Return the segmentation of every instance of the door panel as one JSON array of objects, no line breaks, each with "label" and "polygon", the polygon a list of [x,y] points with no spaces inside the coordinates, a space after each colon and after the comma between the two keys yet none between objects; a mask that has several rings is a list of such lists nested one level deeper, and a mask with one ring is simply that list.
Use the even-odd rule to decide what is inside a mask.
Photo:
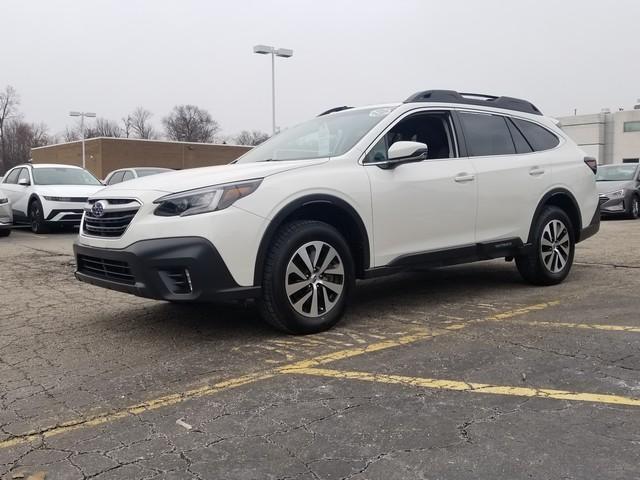
[{"label": "door panel", "polygon": [[478,202],[477,209],[476,232],[477,242],[483,242],[516,237],[526,243],[532,217],[539,200],[552,185],[552,155],[547,152],[534,152],[529,142],[505,116],[465,111],[459,113],[471,161],[477,174]]},{"label": "door panel", "polygon": [[467,245],[475,242],[476,188],[473,165],[468,158],[450,158],[404,164],[392,169],[382,169],[376,166],[365,166],[371,184],[374,234],[375,266],[382,266],[402,255]]}]

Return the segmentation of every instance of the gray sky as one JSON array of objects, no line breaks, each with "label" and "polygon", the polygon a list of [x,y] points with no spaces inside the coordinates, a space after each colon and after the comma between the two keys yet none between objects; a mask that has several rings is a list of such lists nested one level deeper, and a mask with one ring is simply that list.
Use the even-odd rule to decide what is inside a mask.
[{"label": "gray sky", "polygon": [[528,98],[549,115],[597,112],[603,107],[631,108],[640,96],[640,42],[638,38],[640,0],[458,0],[266,1],[233,0],[219,1],[191,0],[0,0],[0,28],[3,46],[0,50],[0,88],[11,83],[21,95],[21,109],[27,121],[45,122],[55,134],[74,122],[67,115],[69,110],[87,110],[116,121],[140,104],[153,112],[156,126],[175,104],[192,103],[209,110],[228,136],[244,129],[271,130],[270,58],[252,53],[252,46],[261,43],[294,49],[293,58],[276,60],[278,125],[290,126],[334,106],[400,101],[416,91],[437,87]]}]

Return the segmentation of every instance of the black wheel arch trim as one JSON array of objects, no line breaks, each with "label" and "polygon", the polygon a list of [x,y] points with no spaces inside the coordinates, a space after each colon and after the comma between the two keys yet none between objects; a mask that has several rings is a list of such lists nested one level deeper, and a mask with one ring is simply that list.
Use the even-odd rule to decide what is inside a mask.
[{"label": "black wheel arch trim", "polygon": [[567,189],[558,187],[547,192],[541,199],[538,204],[531,220],[529,232],[527,240],[530,244],[533,240],[533,232],[536,220],[540,214],[542,210],[547,204],[550,199],[557,196],[565,196],[571,201],[578,214],[578,225],[574,225],[576,236],[576,244],[580,239],[580,233],[582,230],[582,216],[580,208],[574,195]]},{"label": "black wheel arch trim", "polygon": [[344,200],[335,196],[327,194],[310,194],[294,200],[285,206],[273,217],[261,239],[257,253],[254,271],[254,285],[261,285],[265,260],[268,249],[277,231],[284,223],[287,218],[300,208],[315,204],[329,204],[340,209],[350,217],[354,222],[358,230],[363,241],[362,249],[363,259],[362,257],[363,270],[369,269],[370,263],[370,245],[369,236],[365,226],[364,222],[353,206]]}]

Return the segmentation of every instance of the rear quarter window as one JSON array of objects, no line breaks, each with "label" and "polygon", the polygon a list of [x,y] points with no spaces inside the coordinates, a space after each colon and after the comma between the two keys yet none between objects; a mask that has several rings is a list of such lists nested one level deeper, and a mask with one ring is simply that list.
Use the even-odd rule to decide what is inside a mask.
[{"label": "rear quarter window", "polygon": [[545,128],[534,123],[524,120],[512,118],[513,123],[526,139],[529,144],[534,151],[539,151],[548,150],[556,147],[560,142],[557,136]]}]

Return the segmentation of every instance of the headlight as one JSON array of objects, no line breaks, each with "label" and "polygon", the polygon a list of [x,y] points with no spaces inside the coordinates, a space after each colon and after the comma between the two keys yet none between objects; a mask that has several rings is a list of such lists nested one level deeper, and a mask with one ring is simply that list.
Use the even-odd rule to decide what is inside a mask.
[{"label": "headlight", "polygon": [[73,200],[69,197],[62,197],[48,196],[44,196],[45,199],[49,201],[64,202],[70,202]]},{"label": "headlight", "polygon": [[8,202],[8,198],[6,198],[0,197],[0,205],[3,204],[9,203]]},{"label": "headlight", "polygon": [[624,189],[620,189],[620,190],[615,191],[605,194],[608,197],[612,199],[625,197],[624,196]]},{"label": "headlight", "polygon": [[253,179],[244,181],[218,185],[191,190],[168,195],[155,200],[153,204],[159,204],[153,214],[160,216],[186,216],[215,211],[224,209],[230,206],[238,200],[254,192],[258,187],[263,179]]}]

